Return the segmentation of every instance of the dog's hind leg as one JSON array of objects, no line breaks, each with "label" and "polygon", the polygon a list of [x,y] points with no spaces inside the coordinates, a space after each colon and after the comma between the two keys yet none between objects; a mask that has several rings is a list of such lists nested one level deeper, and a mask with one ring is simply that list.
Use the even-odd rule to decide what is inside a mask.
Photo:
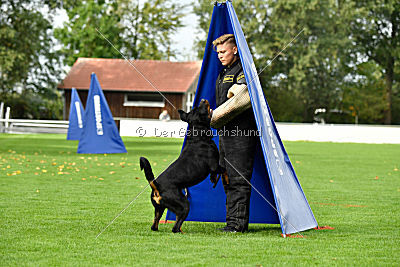
[{"label": "dog's hind leg", "polygon": [[183,208],[179,211],[181,212],[176,213],[176,222],[172,230],[173,234],[174,233],[182,232],[181,227],[183,223],[186,219],[189,213],[190,208],[190,204],[187,198],[182,195],[180,195],[180,200],[182,207]]},{"label": "dog's hind leg", "polygon": [[151,230],[156,231],[158,231],[159,222],[164,212],[165,208],[166,207],[157,204],[155,206],[154,204],[155,210],[155,215],[154,219],[153,224],[151,227]]},{"label": "dog's hind leg", "polygon": [[163,199],[161,201],[162,204],[176,215],[176,221],[172,230],[172,232],[177,233],[181,232],[181,227],[184,221],[187,217],[189,212],[190,206],[190,204],[187,198],[185,197],[180,189],[176,189],[173,194],[169,193],[171,194],[166,193],[163,195]]}]

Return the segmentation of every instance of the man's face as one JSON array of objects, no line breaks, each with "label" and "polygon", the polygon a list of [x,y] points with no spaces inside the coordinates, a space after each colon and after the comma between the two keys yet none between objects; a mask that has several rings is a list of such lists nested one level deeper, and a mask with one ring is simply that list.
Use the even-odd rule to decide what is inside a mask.
[{"label": "man's face", "polygon": [[228,43],[225,43],[217,45],[217,51],[219,60],[221,61],[222,65],[227,66],[231,64],[235,61],[236,58],[235,55],[237,52],[237,48],[235,45]]}]

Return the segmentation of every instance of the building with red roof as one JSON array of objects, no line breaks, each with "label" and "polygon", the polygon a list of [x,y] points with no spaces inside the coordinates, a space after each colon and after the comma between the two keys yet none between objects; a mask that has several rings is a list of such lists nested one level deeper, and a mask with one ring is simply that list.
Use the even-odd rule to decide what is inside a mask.
[{"label": "building with red roof", "polygon": [[181,62],[175,62],[152,60],[135,60],[129,61],[122,59],[84,58],[78,58],[72,67],[65,79],[58,85],[58,89],[64,91],[65,100],[64,111],[64,119],[68,119],[71,94],[71,89],[76,88],[84,106],[85,105],[90,85],[90,75],[94,72],[96,74],[114,118],[149,118],[158,119],[159,115],[163,110],[167,110],[172,119],[179,119],[178,109],[189,110],[193,102],[196,88],[201,67],[201,61]]}]

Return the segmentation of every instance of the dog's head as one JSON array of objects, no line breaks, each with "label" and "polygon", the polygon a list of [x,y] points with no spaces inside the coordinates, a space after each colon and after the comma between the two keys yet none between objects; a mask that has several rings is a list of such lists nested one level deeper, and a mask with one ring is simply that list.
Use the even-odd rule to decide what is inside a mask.
[{"label": "dog's head", "polygon": [[191,111],[187,113],[181,110],[178,110],[181,120],[188,123],[189,125],[196,126],[204,126],[209,127],[211,119],[212,111],[210,108],[210,104],[209,104],[208,100],[202,99],[198,107],[194,107]]}]

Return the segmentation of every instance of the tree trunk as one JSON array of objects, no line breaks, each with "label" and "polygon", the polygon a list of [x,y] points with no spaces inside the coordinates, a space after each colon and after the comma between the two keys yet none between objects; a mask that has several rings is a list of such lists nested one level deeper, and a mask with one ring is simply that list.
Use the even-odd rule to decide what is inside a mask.
[{"label": "tree trunk", "polygon": [[390,125],[392,120],[392,93],[393,75],[394,63],[394,59],[391,55],[387,61],[387,65],[385,71],[386,88],[385,89],[386,99],[385,120],[384,122],[386,125]]},{"label": "tree trunk", "polygon": [[[394,75],[394,68],[395,60],[394,53],[389,53],[389,56],[386,62],[385,75],[386,84],[385,88],[386,94],[386,99],[385,120],[385,124],[389,125],[392,121],[392,87]],[[393,11],[390,18],[390,21],[392,25],[392,30],[391,34],[390,43],[393,49],[391,49],[393,52],[396,47],[396,43],[398,27],[399,26],[397,22],[399,21],[397,20],[398,14],[398,9],[397,11]]]}]

